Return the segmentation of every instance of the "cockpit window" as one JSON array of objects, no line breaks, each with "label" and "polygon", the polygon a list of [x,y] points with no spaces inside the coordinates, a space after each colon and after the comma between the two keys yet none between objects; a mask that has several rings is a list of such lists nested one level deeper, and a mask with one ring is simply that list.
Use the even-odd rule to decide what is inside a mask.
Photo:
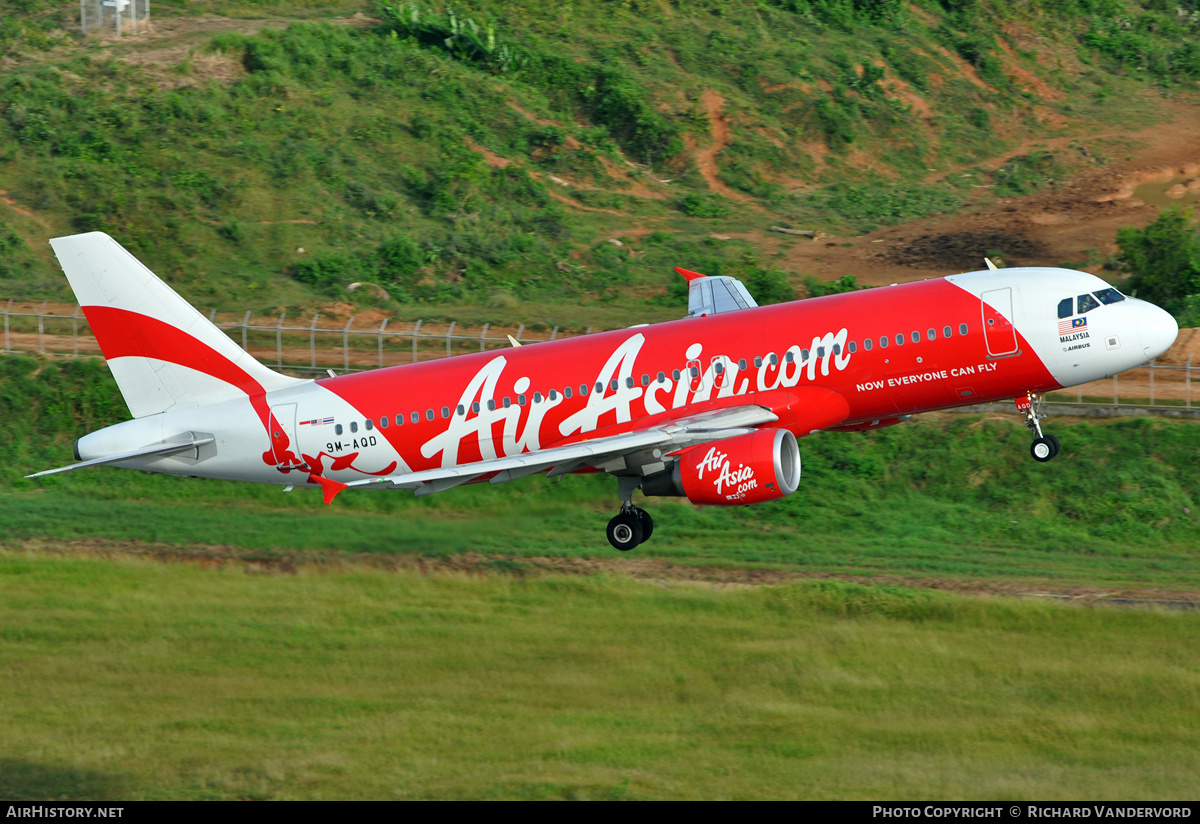
[{"label": "cockpit window", "polygon": [[1062,319],[1070,317],[1073,313],[1073,299],[1068,297],[1059,302],[1057,309],[1058,318]]},{"label": "cockpit window", "polygon": [[1095,297],[1099,299],[1101,303],[1108,305],[1125,300],[1125,296],[1112,287],[1100,290],[1094,293]]},{"label": "cockpit window", "polygon": [[1077,313],[1081,314],[1096,308],[1101,304],[1090,294],[1078,295],[1077,302]]}]

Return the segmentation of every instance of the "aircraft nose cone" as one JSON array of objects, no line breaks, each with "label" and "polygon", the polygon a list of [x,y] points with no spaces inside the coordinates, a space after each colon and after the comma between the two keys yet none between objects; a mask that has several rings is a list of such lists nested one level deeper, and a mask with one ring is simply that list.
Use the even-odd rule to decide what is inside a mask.
[{"label": "aircraft nose cone", "polygon": [[1175,341],[1178,333],[1178,324],[1171,314],[1155,306],[1147,306],[1140,312],[1139,319],[1138,332],[1141,345],[1147,358],[1156,358],[1165,352]]}]

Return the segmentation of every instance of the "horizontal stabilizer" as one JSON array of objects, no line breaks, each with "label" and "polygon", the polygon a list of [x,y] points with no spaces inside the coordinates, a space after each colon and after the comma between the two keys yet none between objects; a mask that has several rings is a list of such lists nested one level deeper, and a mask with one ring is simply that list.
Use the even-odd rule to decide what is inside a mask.
[{"label": "horizontal stabilizer", "polygon": [[135,458],[156,455],[166,455],[200,447],[214,443],[215,439],[211,435],[202,437],[192,437],[151,445],[123,453],[85,461],[25,476],[27,478],[37,478],[92,466],[105,465]]}]

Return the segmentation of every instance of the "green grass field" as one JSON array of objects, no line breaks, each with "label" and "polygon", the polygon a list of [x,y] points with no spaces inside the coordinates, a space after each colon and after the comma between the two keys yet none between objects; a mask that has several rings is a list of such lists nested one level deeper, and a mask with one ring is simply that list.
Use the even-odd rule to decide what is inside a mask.
[{"label": "green grass field", "polygon": [[[32,482],[23,474],[70,461],[71,438],[126,417],[115,386],[101,364],[5,357],[0,366],[0,798],[47,798],[1192,798],[1200,755],[1200,612],[1094,606],[930,591],[1072,594],[1088,604],[1115,595],[1159,601],[1197,600],[1200,424],[1167,420],[1051,421],[1066,450],[1050,465],[1031,461],[1025,429],[1011,416],[941,415],[868,434],[828,434],[804,438],[801,492],[780,502],[739,511],[648,499],[658,525],[653,540],[627,556],[609,549],[601,531],[615,504],[609,478],[584,477],[468,487],[422,500],[404,492],[347,494],[325,508],[316,492],[165,477],[104,468]],[[821,577],[844,577],[748,587],[722,583]]]},{"label": "green grass field", "polygon": [[1199,766],[1200,615],[1069,607],[827,583],[731,590],[640,583],[605,577],[425,576],[350,568],[275,576],[124,559],[107,560],[0,553],[0,741],[0,796],[11,798],[975,798],[998,799],[1193,798]]}]

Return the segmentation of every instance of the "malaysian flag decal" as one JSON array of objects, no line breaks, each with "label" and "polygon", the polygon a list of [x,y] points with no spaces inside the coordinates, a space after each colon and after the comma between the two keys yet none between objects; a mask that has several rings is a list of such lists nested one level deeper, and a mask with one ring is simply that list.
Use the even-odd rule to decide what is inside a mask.
[{"label": "malaysian flag decal", "polygon": [[1083,317],[1059,321],[1058,328],[1058,334],[1062,336],[1084,331],[1087,331],[1087,323],[1086,316]]}]

